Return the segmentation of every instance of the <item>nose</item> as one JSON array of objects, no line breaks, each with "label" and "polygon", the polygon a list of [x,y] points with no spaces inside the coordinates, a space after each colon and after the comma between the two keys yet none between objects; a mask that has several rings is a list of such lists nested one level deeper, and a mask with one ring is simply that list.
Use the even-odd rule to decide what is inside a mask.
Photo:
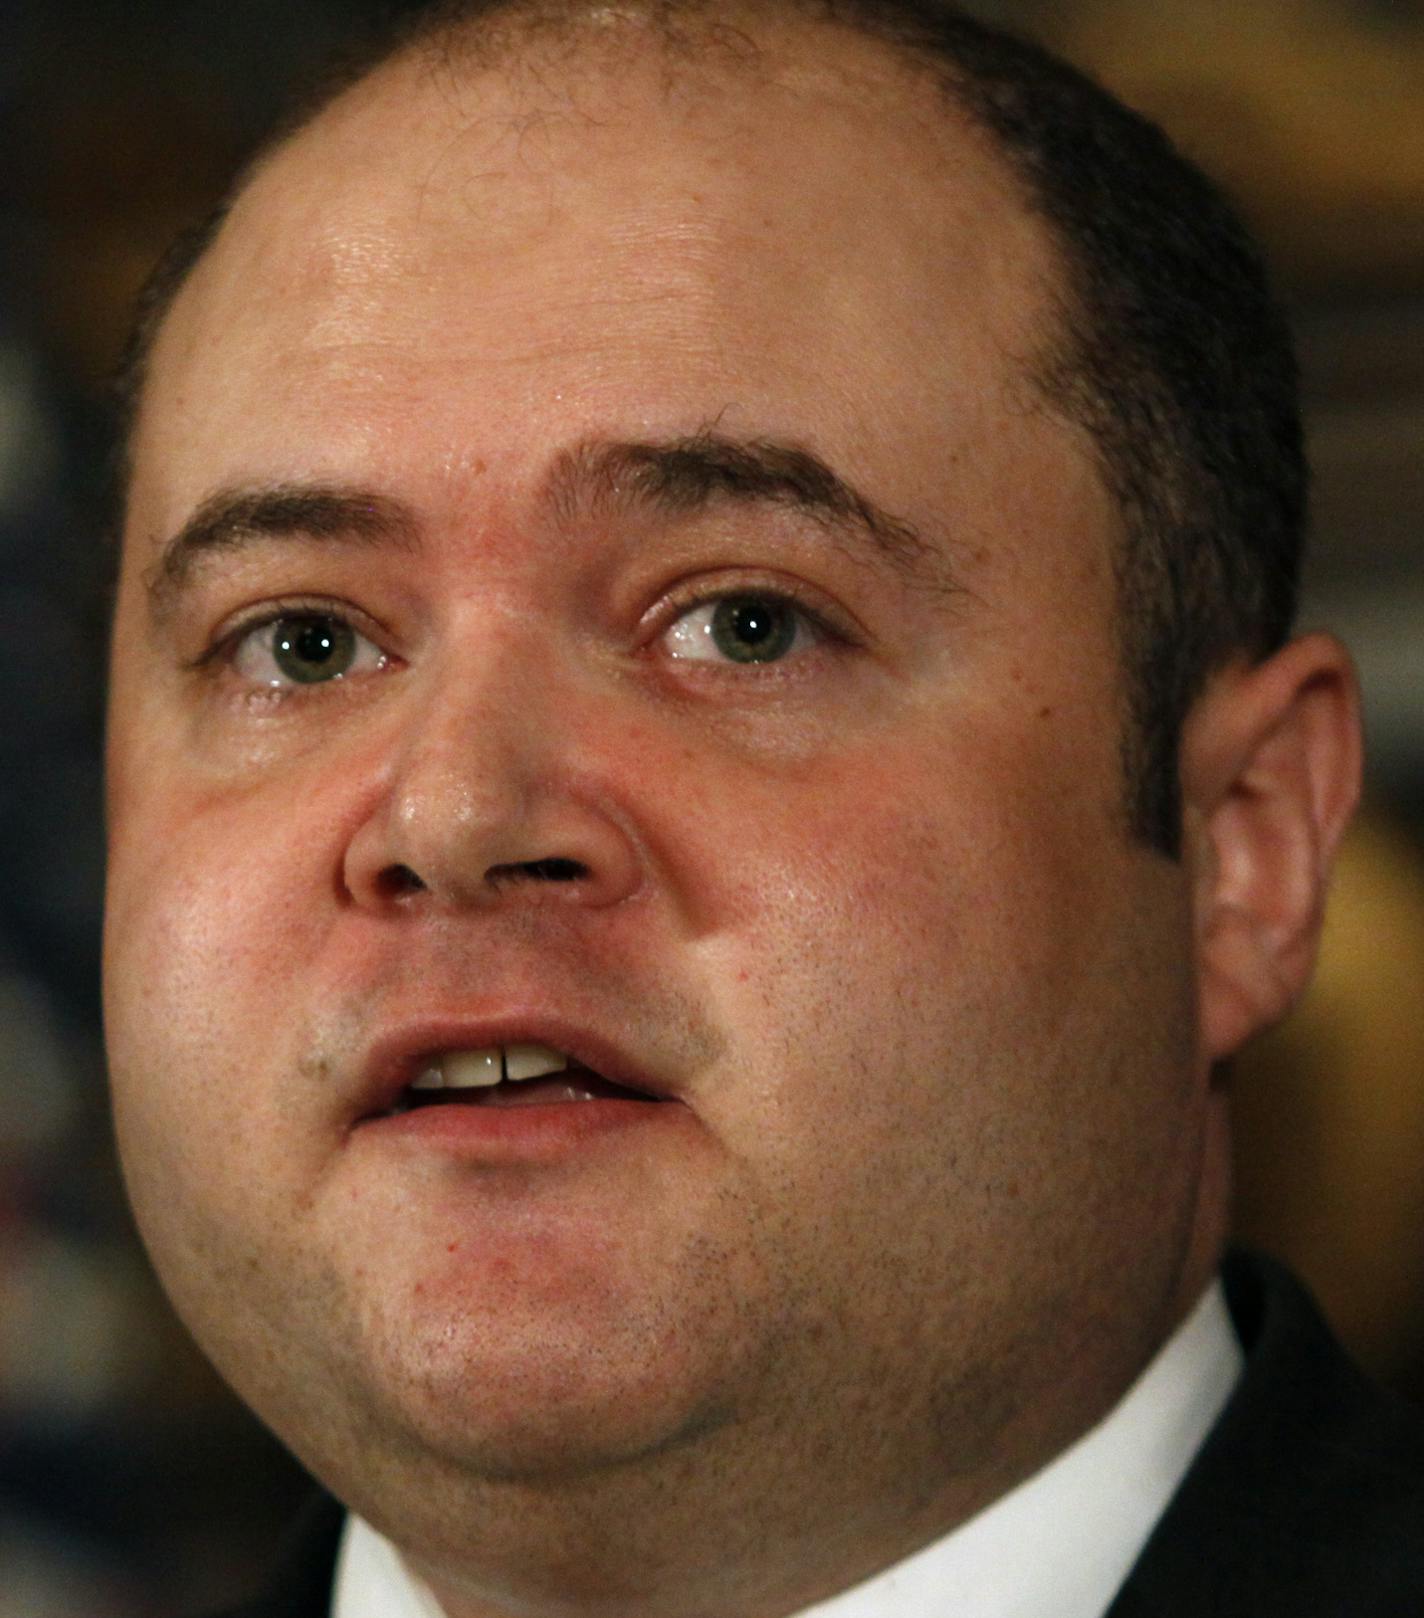
[{"label": "nose", "polygon": [[381,767],[381,790],[345,847],[342,878],[352,901],[369,909],[501,907],[553,902],[601,909],[619,903],[639,890],[644,862],[621,796],[616,767],[598,753],[612,716],[597,723],[586,709],[563,702],[546,668],[535,684],[511,691],[511,681],[452,681],[407,718]]}]

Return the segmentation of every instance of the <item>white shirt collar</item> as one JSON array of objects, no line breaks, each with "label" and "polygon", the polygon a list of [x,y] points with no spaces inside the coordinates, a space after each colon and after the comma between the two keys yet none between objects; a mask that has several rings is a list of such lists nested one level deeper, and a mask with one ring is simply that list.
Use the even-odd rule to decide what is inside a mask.
[{"label": "white shirt collar", "polygon": [[[1214,1284],[1120,1402],[1098,1425],[1031,1478],[957,1529],[876,1576],[802,1613],[798,1618],[1102,1618],[1240,1377],[1242,1358],[1219,1283]],[[330,1618],[445,1618],[428,1589],[408,1572],[394,1547],[360,1518],[350,1517],[343,1535]]]}]

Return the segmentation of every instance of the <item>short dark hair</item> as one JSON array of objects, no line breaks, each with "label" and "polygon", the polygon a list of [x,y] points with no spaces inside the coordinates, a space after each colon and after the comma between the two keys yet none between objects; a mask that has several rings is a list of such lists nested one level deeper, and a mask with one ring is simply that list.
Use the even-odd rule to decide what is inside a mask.
[{"label": "short dark hair", "polygon": [[[1287,639],[1294,616],[1305,516],[1307,482],[1292,342],[1257,249],[1224,195],[1150,122],[1038,45],[933,0],[744,0],[734,9],[709,0],[647,0],[639,9],[670,38],[682,39],[687,23],[717,23],[730,9],[816,18],[880,41],[934,74],[951,100],[990,139],[1032,210],[1049,226],[1061,266],[1055,329],[1034,376],[1048,404],[1086,433],[1120,513],[1123,532],[1115,554],[1126,709],[1121,730],[1128,814],[1133,834],[1170,856],[1180,852],[1181,812],[1178,754],[1184,718],[1211,674],[1234,657],[1263,658]],[[381,40],[370,41],[315,89],[262,150],[266,153],[374,67],[401,51],[499,22],[503,32],[568,28],[594,9],[595,0],[441,0],[408,16]],[[127,420],[135,414],[150,350],[173,298],[222,225],[227,202],[162,260],[141,298],[118,389]]]}]

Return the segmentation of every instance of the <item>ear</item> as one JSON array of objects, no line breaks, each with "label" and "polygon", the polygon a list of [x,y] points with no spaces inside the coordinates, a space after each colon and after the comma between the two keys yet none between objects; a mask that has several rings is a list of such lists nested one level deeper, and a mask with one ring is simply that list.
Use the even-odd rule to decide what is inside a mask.
[{"label": "ear", "polygon": [[1259,665],[1235,665],[1216,675],[1190,712],[1184,729],[1181,758],[1186,859],[1192,884],[1198,975],[1198,1014],[1204,1053],[1215,1064],[1284,1015],[1309,981],[1317,949],[1331,860],[1358,801],[1362,752],[1357,681],[1350,655],[1332,636],[1312,635],[1294,641]]}]

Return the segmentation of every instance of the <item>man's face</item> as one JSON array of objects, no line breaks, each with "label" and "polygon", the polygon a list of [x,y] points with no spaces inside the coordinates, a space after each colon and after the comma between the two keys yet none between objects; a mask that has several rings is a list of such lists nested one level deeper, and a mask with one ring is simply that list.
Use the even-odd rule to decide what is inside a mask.
[{"label": "man's face", "polygon": [[[899,1514],[1013,1476],[1104,1408],[1180,1306],[1205,1110],[1183,880],[1123,832],[1109,506],[1083,443],[1039,405],[1025,372],[1046,337],[1050,253],[990,156],[869,47],[819,43],[837,65],[798,68],[771,42],[763,65],[669,90],[649,57],[566,80],[389,69],[329,113],[260,175],[179,301],[158,345],[139,437],[114,649],[107,995],[119,1137],[139,1219],[173,1297],[221,1368],[312,1464],[379,1521],[440,1521],[466,1483],[629,1478],[706,1454],[741,1498]],[[404,1109],[421,1074],[470,1072],[455,1052],[546,1045],[655,1100],[571,1099],[532,1086]],[[877,509],[857,511],[817,461]]]}]

